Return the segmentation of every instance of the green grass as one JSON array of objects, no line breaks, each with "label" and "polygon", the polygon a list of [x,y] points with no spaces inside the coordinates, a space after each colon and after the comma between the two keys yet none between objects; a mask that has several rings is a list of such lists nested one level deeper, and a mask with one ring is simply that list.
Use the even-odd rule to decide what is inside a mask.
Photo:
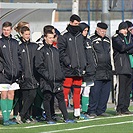
[{"label": "green grass", "polygon": [[[62,122],[58,122],[57,124],[53,125],[47,125],[45,122],[33,124],[27,124],[15,125],[6,127],[2,125],[0,125],[0,133],[43,133],[41,132],[48,133],[59,133],[57,132],[64,133],[133,133],[133,115],[121,116],[116,116],[115,113],[114,109],[108,109],[107,112],[108,113],[110,114],[110,117],[99,117],[94,119],[90,119],[85,121],[86,120],[79,120],[78,123],[70,124],[66,124]],[[130,107],[131,111],[133,107]],[[70,116],[72,116],[72,113],[70,113]]]}]

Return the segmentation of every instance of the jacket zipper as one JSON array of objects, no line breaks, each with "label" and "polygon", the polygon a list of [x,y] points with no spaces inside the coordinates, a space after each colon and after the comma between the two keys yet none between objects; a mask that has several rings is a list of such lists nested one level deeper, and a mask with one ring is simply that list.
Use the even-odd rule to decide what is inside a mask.
[{"label": "jacket zipper", "polygon": [[13,64],[13,59],[11,49],[11,45],[10,40],[8,40],[9,48],[10,59],[11,61],[12,66],[11,70],[12,76],[11,80],[13,81],[13,69],[14,65],[13,67],[14,62]]},{"label": "jacket zipper", "polygon": [[122,58],[120,56],[120,64],[122,67]]},{"label": "jacket zipper", "polygon": [[76,42],[77,37],[82,33],[80,33],[76,36],[75,37],[75,43],[76,53],[78,65],[78,69],[79,75],[80,77],[81,75],[79,68],[80,67],[79,58],[78,59],[79,56],[77,47]]},{"label": "jacket zipper", "polygon": [[33,80],[31,68],[31,63],[30,65],[31,61],[30,63],[29,50],[26,42],[27,55],[29,68],[30,73],[32,81],[32,86],[34,90],[34,87],[33,82],[34,84]]},{"label": "jacket zipper", "polygon": [[55,71],[54,59],[53,52],[51,48],[49,47],[50,50],[52,55],[52,59],[53,69],[54,78],[54,82],[53,83],[55,88],[55,73],[54,69]]}]

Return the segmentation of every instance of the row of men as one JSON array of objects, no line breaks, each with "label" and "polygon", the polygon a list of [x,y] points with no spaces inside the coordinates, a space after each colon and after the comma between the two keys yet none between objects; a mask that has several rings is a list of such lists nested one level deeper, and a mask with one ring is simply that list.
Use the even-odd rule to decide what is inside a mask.
[{"label": "row of men", "polygon": [[[10,114],[12,107],[14,96],[14,90],[19,89],[19,85],[21,91],[23,104],[19,114],[20,116],[19,123],[26,121],[31,121],[30,112],[33,103],[36,96],[36,93],[39,87],[43,96],[43,106],[45,111],[48,125],[56,123],[52,119],[52,114],[54,99],[54,95],[57,98],[61,112],[62,112],[65,123],[73,123],[74,121],[69,119],[67,110],[68,102],[68,98],[71,88],[73,88],[74,117],[78,119],[80,116],[80,100],[81,86],[83,81],[85,82],[85,86],[83,86],[82,99],[82,113],[89,116],[91,118],[98,116],[105,116],[105,113],[110,92],[112,75],[111,57],[110,55],[111,43],[109,37],[106,36],[107,24],[102,22],[98,23],[95,33],[88,38],[87,36],[90,27],[85,23],[80,23],[81,18],[75,14],[70,17],[70,22],[66,29],[66,32],[59,36],[58,35],[57,46],[59,48],[53,47],[53,43],[55,35],[53,26],[45,26],[43,30],[43,45],[38,46],[37,44],[30,42],[30,30],[27,26],[23,26],[20,30],[21,36],[18,38],[22,41],[19,46],[17,41],[11,37],[12,24],[8,22],[3,23],[2,28],[2,37],[0,40],[0,61],[1,71],[0,75],[1,107],[3,118],[3,125],[8,125],[15,124],[15,122],[9,120]],[[119,81],[119,89],[118,102],[116,110],[118,114],[132,114],[128,109],[130,101],[130,93],[132,86],[132,52],[133,44],[131,39],[132,23],[126,22],[121,22],[116,33],[112,38],[112,44],[114,51],[114,57],[115,73]]]}]

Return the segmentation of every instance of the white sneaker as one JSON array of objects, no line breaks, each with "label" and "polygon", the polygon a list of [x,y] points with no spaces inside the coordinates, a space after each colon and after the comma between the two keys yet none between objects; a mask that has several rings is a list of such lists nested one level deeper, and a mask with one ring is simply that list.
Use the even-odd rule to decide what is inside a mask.
[{"label": "white sneaker", "polygon": [[18,124],[23,124],[23,123],[20,116],[18,115],[17,114],[16,121]]}]

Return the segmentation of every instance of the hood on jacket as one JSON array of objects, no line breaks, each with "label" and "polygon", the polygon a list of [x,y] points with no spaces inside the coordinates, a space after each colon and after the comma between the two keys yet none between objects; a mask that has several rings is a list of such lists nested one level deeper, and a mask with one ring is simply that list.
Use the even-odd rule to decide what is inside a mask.
[{"label": "hood on jacket", "polygon": [[89,25],[83,22],[84,23],[80,23],[79,25],[81,30],[82,33],[86,27],[87,29],[88,27],[88,32],[90,28],[90,26]]}]

